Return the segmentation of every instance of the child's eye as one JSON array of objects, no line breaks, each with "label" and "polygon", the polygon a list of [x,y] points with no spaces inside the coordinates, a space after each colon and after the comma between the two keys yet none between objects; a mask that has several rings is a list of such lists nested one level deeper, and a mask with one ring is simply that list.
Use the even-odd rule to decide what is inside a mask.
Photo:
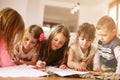
[{"label": "child's eye", "polygon": [[29,41],[29,39],[28,38],[24,38],[24,40]]},{"label": "child's eye", "polygon": [[36,43],[32,41],[31,43],[34,44]]},{"label": "child's eye", "polygon": [[29,41],[28,37],[26,40]]},{"label": "child's eye", "polygon": [[84,38],[81,38],[81,40],[84,40]]},{"label": "child's eye", "polygon": [[105,37],[108,35],[103,35]]},{"label": "child's eye", "polygon": [[56,38],[53,39],[56,41],[58,41],[58,39]]},{"label": "child's eye", "polygon": [[90,39],[88,40],[86,41],[93,41]]}]

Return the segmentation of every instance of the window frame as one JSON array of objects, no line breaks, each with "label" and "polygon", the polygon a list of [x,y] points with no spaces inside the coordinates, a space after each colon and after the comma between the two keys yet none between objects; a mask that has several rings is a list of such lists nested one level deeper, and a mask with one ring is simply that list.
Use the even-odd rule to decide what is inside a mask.
[{"label": "window frame", "polygon": [[[110,17],[110,10],[114,7],[116,6],[116,15],[115,13],[116,17],[116,20],[115,20],[118,32],[119,34],[120,32],[120,26],[118,26],[118,23],[120,25],[120,18],[119,20],[120,12],[119,14],[120,10],[119,12],[120,8],[119,10],[120,6],[119,7],[120,3],[120,0],[116,0],[114,1],[109,4],[108,14]],[[111,17],[113,17],[112,15]]]}]

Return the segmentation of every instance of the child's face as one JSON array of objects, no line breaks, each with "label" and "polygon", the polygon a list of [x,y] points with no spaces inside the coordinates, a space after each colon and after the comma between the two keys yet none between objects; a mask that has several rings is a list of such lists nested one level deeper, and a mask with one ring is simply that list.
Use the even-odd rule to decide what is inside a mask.
[{"label": "child's face", "polygon": [[97,30],[97,33],[100,41],[104,44],[105,44],[109,43],[112,39],[115,33],[115,31],[113,30],[109,30],[105,28],[103,29]]},{"label": "child's face", "polygon": [[93,40],[86,37],[83,37],[83,35],[80,35],[78,39],[79,39],[79,44],[82,50],[86,50],[91,44],[93,41]]},{"label": "child's face", "polygon": [[62,34],[64,33],[59,33],[55,35],[52,40],[51,44],[52,50],[56,50],[61,48],[64,44],[66,41],[66,37]]},{"label": "child's face", "polygon": [[26,50],[31,50],[34,46],[35,48],[35,46],[37,43],[37,39],[36,39],[31,35],[33,34],[28,33],[30,34],[26,34],[24,37],[22,42],[23,46]]}]

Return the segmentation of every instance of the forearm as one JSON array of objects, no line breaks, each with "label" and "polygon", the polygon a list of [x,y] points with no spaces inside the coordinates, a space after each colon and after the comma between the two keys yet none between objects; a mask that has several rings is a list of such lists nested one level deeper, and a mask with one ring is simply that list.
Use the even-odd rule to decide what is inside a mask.
[{"label": "forearm", "polygon": [[117,67],[115,73],[120,74],[120,46],[117,46],[114,50],[116,61],[117,59]]},{"label": "forearm", "polygon": [[20,59],[20,63],[23,64],[31,65],[35,65],[38,59],[37,55],[34,55],[31,60],[26,60],[22,59],[24,60]]},{"label": "forearm", "polygon": [[76,62],[70,61],[68,61],[67,64],[67,66],[71,68],[75,68]]},{"label": "forearm", "polygon": [[117,65],[116,72],[114,73],[120,74],[120,55],[117,59]]},{"label": "forearm", "polygon": [[94,58],[93,59],[93,66],[99,66],[100,68],[100,56],[98,52],[98,50],[95,54]]},{"label": "forearm", "polygon": [[20,62],[18,63],[22,64],[33,65],[37,64],[36,63],[36,61],[26,61],[20,60]]}]

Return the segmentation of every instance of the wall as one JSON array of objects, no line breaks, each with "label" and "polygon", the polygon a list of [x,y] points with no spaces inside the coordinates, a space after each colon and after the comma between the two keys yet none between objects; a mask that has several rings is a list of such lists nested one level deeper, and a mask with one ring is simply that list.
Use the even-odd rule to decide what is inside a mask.
[{"label": "wall", "polygon": [[[37,24],[42,25],[44,16],[44,5],[47,5],[45,4],[50,5],[48,4],[53,5],[57,5],[55,6],[61,5],[63,8],[64,6],[67,7],[71,6],[71,4],[65,5],[67,4],[59,3],[55,2],[55,3],[49,0],[46,4],[45,2],[47,1],[45,0],[0,0],[0,10],[6,7],[10,7],[16,9],[22,16],[25,22],[26,27],[32,24]],[[86,22],[93,23],[95,26],[96,24],[96,23],[100,17],[107,14],[108,9],[108,5],[107,5],[103,3],[103,4],[96,5],[90,6],[86,6],[81,4],[80,7],[78,22],[78,26],[79,25],[82,23]],[[75,33],[71,33],[71,39],[70,44],[73,40],[74,42],[75,37]],[[45,35],[47,35],[48,37],[49,33],[48,31],[47,31],[45,31]],[[67,24],[69,24],[68,22]]]},{"label": "wall", "polygon": [[43,21],[44,13],[44,2],[43,1],[45,0],[0,0],[0,10],[6,7],[10,7],[18,11],[22,16],[24,20],[26,27],[27,27],[32,24],[35,24],[42,25]]},{"label": "wall", "polygon": [[[45,4],[50,5],[48,4],[50,3],[51,6],[52,4],[51,5],[50,1],[48,1],[49,3],[44,3],[47,1],[45,0],[0,0],[0,9],[2,9],[6,7],[11,7],[17,10],[22,16],[25,22],[25,25],[28,26],[32,24],[40,24],[40,26],[43,22],[44,12],[44,6]],[[80,24],[84,22],[89,22],[95,24],[97,23],[95,22],[99,20],[98,19],[102,16],[107,14],[107,11],[108,5],[104,4],[97,5],[91,6],[85,6],[81,4],[80,8],[79,17],[78,23]],[[72,5],[70,4],[66,5],[64,4],[62,5],[60,4],[61,6],[65,7],[63,6],[67,7]],[[57,5],[59,5],[59,4],[60,3],[55,3],[55,4],[54,3],[53,1],[53,5]]]},{"label": "wall", "polygon": [[42,25],[43,24],[44,10],[44,1],[42,0],[28,0],[26,14],[26,21],[27,19],[26,24],[28,25],[35,24]]},{"label": "wall", "polygon": [[10,7],[16,10],[20,13],[24,20],[25,21],[26,21],[26,17],[25,19],[26,15],[27,4],[27,0],[0,0],[0,10],[7,7]]},{"label": "wall", "polygon": [[90,6],[86,6],[82,5],[80,6],[79,17],[78,24],[80,24],[86,22],[93,23],[95,26],[99,18],[103,16],[103,15],[107,15],[108,11],[108,5],[107,5],[103,3],[103,4],[96,5]]}]

